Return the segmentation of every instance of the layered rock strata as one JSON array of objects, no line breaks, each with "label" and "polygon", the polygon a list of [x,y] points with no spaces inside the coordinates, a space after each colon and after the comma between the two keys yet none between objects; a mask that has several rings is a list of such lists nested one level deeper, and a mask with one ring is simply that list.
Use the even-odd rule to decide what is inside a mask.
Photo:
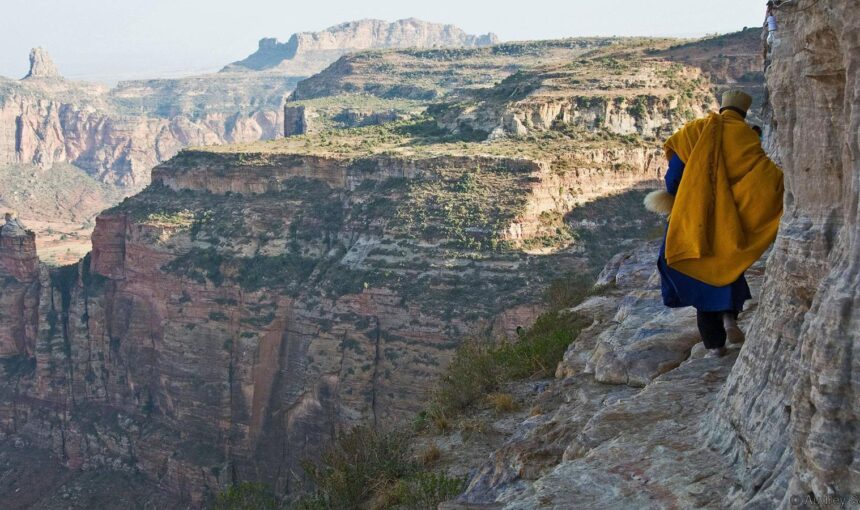
[{"label": "layered rock strata", "polygon": [[245,59],[226,66],[222,71],[258,71],[268,69],[277,69],[287,73],[309,76],[321,71],[330,63],[344,54],[361,50],[389,48],[402,48],[465,47],[488,46],[498,43],[498,37],[491,33],[479,36],[467,34],[456,26],[436,24],[411,18],[390,23],[385,21],[368,19],[341,24],[319,32],[306,32],[294,34],[284,44],[273,38],[260,39],[258,51]]},{"label": "layered rock strata", "polygon": [[561,244],[553,253],[536,257],[516,247],[548,233],[547,216],[562,215],[572,207],[652,180],[658,173],[652,149],[634,148],[580,153],[578,166],[561,173],[540,160],[482,156],[409,157],[371,156],[360,158],[283,154],[188,151],[154,170],[152,186],[98,217],[91,254],[80,263],[40,274],[35,281],[7,282],[4,291],[30,284],[19,326],[4,335],[4,346],[33,345],[8,350],[3,381],[2,431],[45,444],[72,470],[108,469],[142,474],[195,506],[232,480],[251,479],[268,482],[281,493],[295,489],[302,459],[315,456],[336,430],[361,422],[383,423],[411,416],[422,403],[427,388],[462,337],[488,330],[503,335],[535,319],[547,283],[573,270],[589,271],[581,246]]},{"label": "layered rock strata", "polygon": [[660,305],[654,261],[656,245],[614,260],[601,278],[603,296],[594,296],[574,310],[595,320],[571,346],[558,369],[558,380],[533,401],[565,402],[523,422],[473,477],[465,494],[440,508],[610,508],[653,507],[776,508],[855,507],[858,503],[858,363],[853,353],[858,343],[857,314],[860,296],[858,281],[857,209],[860,172],[858,165],[858,74],[860,9],[850,0],[784,2],[777,11],[781,31],[767,73],[767,148],[786,172],[785,214],[763,275],[759,264],[749,274],[756,300],[741,319],[748,341],[723,359],[701,359],[692,313],[667,310]]},{"label": "layered rock strata", "polygon": [[860,194],[860,150],[856,133],[860,132],[860,34],[860,8],[850,0],[801,1],[784,4],[777,12],[781,32],[766,73],[770,103],[768,128],[771,148],[786,174],[785,213],[770,260],[760,308],[752,324],[749,340],[721,393],[711,424],[711,441],[732,456],[742,486],[732,496],[733,505],[789,506],[798,498],[836,498],[856,504],[860,480],[857,465],[860,449],[857,432],[860,421],[860,369],[858,323],[860,311],[860,285],[857,278],[859,250],[857,205]]}]

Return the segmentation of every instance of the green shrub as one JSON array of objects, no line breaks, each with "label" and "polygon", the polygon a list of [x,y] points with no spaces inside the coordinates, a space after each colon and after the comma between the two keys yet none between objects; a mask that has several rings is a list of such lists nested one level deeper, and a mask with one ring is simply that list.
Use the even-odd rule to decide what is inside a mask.
[{"label": "green shrub", "polygon": [[431,414],[440,412],[451,413],[459,412],[498,388],[502,378],[494,356],[494,347],[490,342],[475,338],[468,338],[456,350],[452,360],[440,378],[434,397],[434,402],[442,409],[434,410]]},{"label": "green shrub", "polygon": [[299,503],[299,508],[323,508],[340,509],[357,508],[369,501],[391,491],[400,479],[406,477],[416,470],[416,465],[411,458],[409,447],[410,439],[408,435],[399,431],[383,432],[367,426],[359,426],[338,436],[334,443],[325,450],[319,464],[306,464],[305,468],[315,487],[316,493],[313,497],[306,499]]},{"label": "green shrub", "polygon": [[398,482],[389,501],[396,504],[398,508],[411,509],[435,509],[440,502],[452,499],[464,491],[467,481],[463,478],[449,477],[443,473],[427,472],[421,472]]},{"label": "green shrub", "polygon": [[413,437],[404,431],[382,431],[366,426],[360,426],[342,434],[325,450],[319,463],[306,463],[305,468],[314,486],[315,493],[295,503],[292,508],[302,510],[374,508],[419,509],[435,509],[440,502],[453,498],[465,489],[465,479],[449,477],[445,474],[422,470],[422,466],[414,458],[410,447]]},{"label": "green shrub", "polygon": [[459,413],[498,389],[503,382],[552,375],[558,363],[563,357],[566,350],[586,324],[586,320],[576,314],[563,310],[552,310],[541,315],[532,327],[520,335],[517,340],[496,342],[478,338],[468,339],[458,347],[451,362],[443,374],[436,389],[429,414],[446,416]]},{"label": "green shrub", "polygon": [[565,311],[555,311],[542,314],[524,336],[516,341],[503,343],[493,351],[494,361],[502,368],[502,373],[505,379],[512,380],[540,377],[550,377],[554,372],[557,364],[562,359],[565,352],[584,326],[585,320],[576,314]]},{"label": "green shrub", "polygon": [[213,505],[213,510],[273,510],[278,508],[278,501],[266,485],[264,484],[248,482],[241,482],[231,486],[217,495]]}]

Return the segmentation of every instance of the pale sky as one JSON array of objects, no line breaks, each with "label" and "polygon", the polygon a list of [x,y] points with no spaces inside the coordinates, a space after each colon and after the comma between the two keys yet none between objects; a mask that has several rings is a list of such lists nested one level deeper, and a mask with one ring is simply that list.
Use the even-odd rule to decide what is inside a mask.
[{"label": "pale sky", "polygon": [[654,35],[691,37],[739,30],[745,26],[760,26],[764,13],[764,0],[729,0],[713,1],[663,0],[427,0],[419,2],[407,0],[0,0],[0,76],[19,78],[27,72],[29,48],[39,45],[47,48],[64,77],[108,82],[128,78],[167,77],[211,71],[254,52],[261,37],[275,37],[284,41],[294,32],[320,30],[345,21],[368,18],[392,21],[410,17],[457,25],[470,33],[494,32],[503,40],[543,39],[595,35]]}]

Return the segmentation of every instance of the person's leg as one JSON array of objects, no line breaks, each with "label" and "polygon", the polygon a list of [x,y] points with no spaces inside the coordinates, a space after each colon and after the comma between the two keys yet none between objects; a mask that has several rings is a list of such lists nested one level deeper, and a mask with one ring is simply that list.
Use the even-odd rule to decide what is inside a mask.
[{"label": "person's leg", "polygon": [[697,325],[703,342],[706,348],[713,351],[720,351],[725,348],[726,336],[726,331],[723,324],[723,312],[706,312],[697,310]]},{"label": "person's leg", "polygon": [[743,343],[745,340],[745,336],[743,332],[738,326],[737,321],[738,312],[731,311],[722,313],[723,324],[729,343],[736,344]]}]

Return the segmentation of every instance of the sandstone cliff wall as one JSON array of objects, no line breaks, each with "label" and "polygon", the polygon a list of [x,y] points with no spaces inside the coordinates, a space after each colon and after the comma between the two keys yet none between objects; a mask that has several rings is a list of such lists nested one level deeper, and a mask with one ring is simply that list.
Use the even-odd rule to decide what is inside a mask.
[{"label": "sandstone cliff wall", "polygon": [[[296,487],[301,459],[315,456],[336,430],[362,422],[383,423],[411,417],[422,404],[428,388],[463,336],[488,329],[504,335],[535,319],[546,284],[571,270],[587,271],[587,259],[576,245],[539,257],[517,250],[466,250],[434,228],[435,216],[413,225],[415,203],[441,181],[460,190],[463,174],[478,172],[490,183],[503,179],[498,189],[478,189],[464,201],[492,192],[514,197],[517,209],[479,216],[456,226],[477,237],[498,228],[500,238],[515,247],[558,227],[545,218],[560,216],[579,203],[595,200],[657,178],[657,156],[648,147],[620,147],[581,152],[565,171],[528,159],[475,156],[405,158],[383,155],[359,159],[275,154],[186,152],[154,170],[152,186],[97,218],[92,254],[78,264],[3,280],[3,294],[14,327],[0,331],[2,341],[0,431],[48,446],[67,467],[83,470],[106,469],[142,474],[195,505],[233,480],[261,480],[284,492]],[[16,260],[17,252],[4,245],[3,260]]]},{"label": "sandstone cliff wall", "polygon": [[766,74],[770,106],[769,145],[786,173],[785,213],[773,253],[768,260],[767,278],[749,338],[720,396],[710,439],[733,455],[744,484],[734,503],[764,507],[790,505],[792,496],[812,494],[819,498],[856,494],[860,486],[858,428],[860,421],[860,360],[858,356],[860,315],[860,248],[858,202],[860,195],[860,104],[860,7],[855,0],[803,0],[784,4],[776,13],[780,24],[779,41]]},{"label": "sandstone cliff wall", "polygon": [[351,51],[386,48],[476,47],[497,44],[498,38],[493,34],[471,35],[452,25],[437,24],[414,19],[401,20],[391,23],[385,21],[368,19],[345,23],[317,32],[305,32],[293,34],[287,42],[281,44],[277,39],[267,38],[260,40],[258,50],[245,59],[226,66],[222,71],[242,71],[272,69],[290,70],[306,76],[317,73],[339,57]]},{"label": "sandstone cliff wall", "polygon": [[0,97],[0,165],[33,164],[46,169],[59,162],[72,163],[105,182],[138,189],[148,184],[151,168],[175,155],[181,148],[191,145],[207,145],[275,138],[281,134],[282,112],[280,107],[246,114],[239,112],[229,114],[217,112],[207,113],[201,116],[182,114],[167,118],[142,114],[127,115],[116,113],[113,107],[105,104],[100,107],[88,104],[92,98],[50,98],[54,94],[34,93],[27,87],[8,96]]},{"label": "sandstone cliff wall", "polygon": [[0,234],[0,277],[3,281],[0,297],[0,358],[20,355],[28,357],[34,354],[36,332],[34,319],[39,277],[38,257],[36,253],[35,236],[31,231],[24,235],[14,236]]}]

